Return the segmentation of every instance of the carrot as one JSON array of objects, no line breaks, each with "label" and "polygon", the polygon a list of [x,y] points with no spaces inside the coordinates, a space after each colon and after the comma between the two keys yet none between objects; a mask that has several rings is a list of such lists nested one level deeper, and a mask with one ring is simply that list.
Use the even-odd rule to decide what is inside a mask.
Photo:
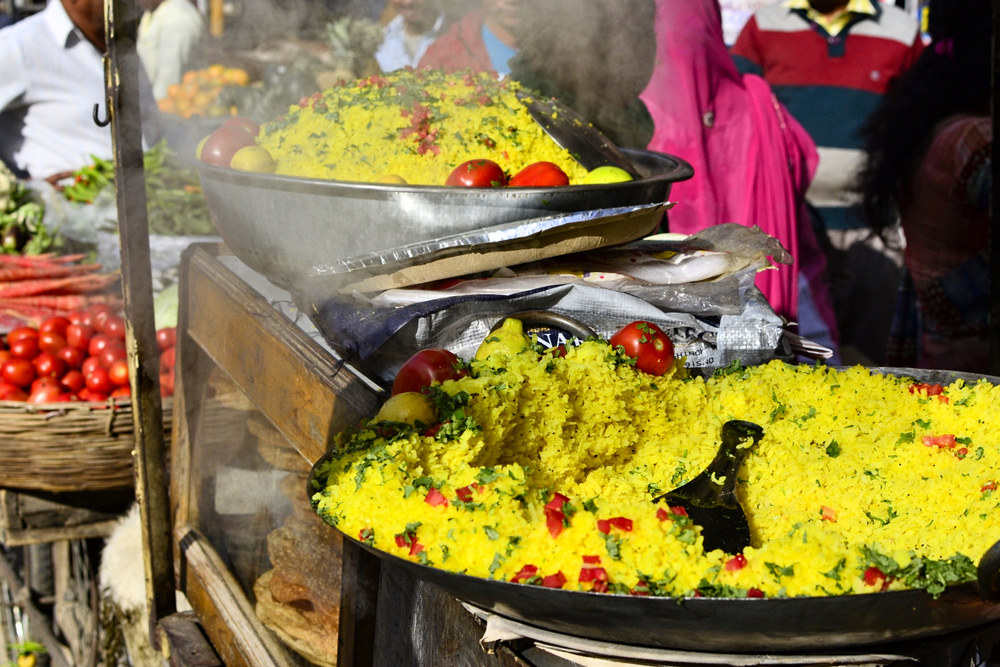
[{"label": "carrot", "polygon": [[72,255],[67,255],[54,257],[50,260],[52,263],[63,264],[71,263],[79,261],[85,258],[87,256],[84,254],[74,254]]},{"label": "carrot", "polygon": [[63,266],[14,267],[6,268],[0,268],[0,282],[10,282],[37,279],[52,278],[60,278],[96,272],[103,267],[99,264],[91,264],[89,265]]},{"label": "carrot", "polygon": [[84,293],[97,291],[105,288],[117,281],[119,277],[117,273],[110,274],[94,274],[55,279],[24,280],[16,282],[0,284],[0,298],[31,296],[43,294],[58,290],[65,290],[76,293]]},{"label": "carrot", "polygon": [[108,295],[88,295],[75,294],[57,295],[48,294],[44,295],[6,298],[0,298],[0,307],[11,309],[24,308],[48,308],[70,312],[84,310],[91,305],[100,303],[107,304],[118,310],[122,305],[122,300],[116,296]]}]

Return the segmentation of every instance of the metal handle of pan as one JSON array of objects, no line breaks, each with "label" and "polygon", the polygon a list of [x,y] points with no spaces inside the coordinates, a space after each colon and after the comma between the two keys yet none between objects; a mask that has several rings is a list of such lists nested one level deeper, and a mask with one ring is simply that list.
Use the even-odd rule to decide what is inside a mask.
[{"label": "metal handle of pan", "polygon": [[1000,603],[1000,540],[985,553],[978,566],[978,584],[980,596],[985,603]]}]

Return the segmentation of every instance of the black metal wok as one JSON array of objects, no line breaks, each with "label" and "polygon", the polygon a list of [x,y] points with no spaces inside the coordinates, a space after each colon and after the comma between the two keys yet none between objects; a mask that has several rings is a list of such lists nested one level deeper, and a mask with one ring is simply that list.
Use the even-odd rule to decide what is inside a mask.
[{"label": "black metal wok", "polygon": [[[980,626],[1000,619],[1000,541],[980,560],[978,582],[951,586],[936,599],[922,590],[825,597],[744,599],[688,598],[679,601],[669,598],[623,596],[544,588],[472,577],[414,563],[355,541],[359,545],[384,561],[438,586],[457,598],[494,613],[547,630],[601,641],[651,647],[733,653],[824,651],[900,642],[950,633]],[[876,372],[945,385],[962,378],[971,384],[984,377],[961,373],[904,369],[876,368]],[[309,478],[307,491],[312,497],[315,471],[329,459],[329,454],[317,461]],[[986,377],[992,384],[1000,384],[1000,378]]]}]

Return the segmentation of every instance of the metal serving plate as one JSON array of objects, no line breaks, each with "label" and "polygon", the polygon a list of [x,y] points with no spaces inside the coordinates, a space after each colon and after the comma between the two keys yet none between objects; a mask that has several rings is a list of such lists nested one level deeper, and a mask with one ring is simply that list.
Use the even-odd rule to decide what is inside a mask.
[{"label": "metal serving plate", "polygon": [[[712,598],[680,599],[613,595],[530,586],[469,576],[423,565],[370,547],[345,534],[346,538],[385,561],[444,589],[457,598],[492,613],[553,632],[620,644],[687,650],[747,654],[827,651],[880,645],[945,635],[981,626],[1000,619],[1000,541],[983,556],[979,566],[979,585],[972,583],[950,586],[936,599],[921,589],[879,593],[822,597],[742,599]],[[962,373],[900,368],[875,368],[872,372],[914,378],[919,382],[949,384],[960,378],[971,384],[982,379],[998,385],[1000,378]],[[331,458],[327,454],[314,465],[306,488],[311,500],[317,468]]]},{"label": "metal serving plate", "polygon": [[328,266],[335,261],[522,220],[575,212],[667,202],[672,183],[692,177],[693,168],[679,158],[649,151],[624,150],[643,178],[626,183],[568,186],[556,188],[459,188],[440,186],[403,186],[313,179],[250,173],[200,164],[198,168],[210,213],[227,246],[245,263],[274,282],[284,286],[295,286],[308,276],[313,267]]}]

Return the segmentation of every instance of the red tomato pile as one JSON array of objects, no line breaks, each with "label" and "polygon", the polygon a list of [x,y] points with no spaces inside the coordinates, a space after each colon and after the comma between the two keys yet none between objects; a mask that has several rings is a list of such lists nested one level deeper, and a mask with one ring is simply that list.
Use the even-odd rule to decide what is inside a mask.
[{"label": "red tomato pile", "polygon": [[462,163],[452,171],[446,182],[447,186],[468,187],[555,187],[569,185],[569,178],[559,166],[550,162],[538,162],[529,165],[509,179],[501,167],[495,162],[485,159],[476,159]]},{"label": "red tomato pile", "polygon": [[[125,322],[109,305],[97,304],[84,311],[72,313],[67,317],[52,317],[43,321],[39,328],[21,327],[13,330],[7,335],[6,345],[0,343],[0,400],[21,401],[36,404],[78,401],[103,402],[110,398],[128,397],[130,393],[128,368],[125,349]],[[159,371],[162,396],[169,396],[173,394],[176,333],[173,327],[156,332],[161,353]]]}]

